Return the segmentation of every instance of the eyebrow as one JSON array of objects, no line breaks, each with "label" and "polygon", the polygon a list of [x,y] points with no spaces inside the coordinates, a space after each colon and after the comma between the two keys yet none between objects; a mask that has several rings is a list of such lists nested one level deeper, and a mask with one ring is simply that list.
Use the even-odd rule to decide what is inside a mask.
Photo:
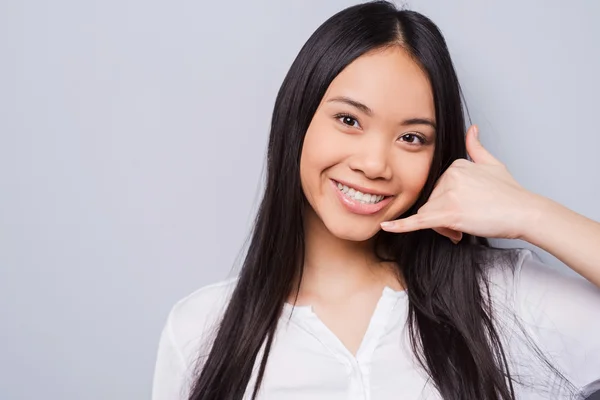
[{"label": "eyebrow", "polygon": [[[351,106],[361,111],[369,116],[373,115],[373,110],[366,105],[360,102],[344,96],[330,98],[327,102],[338,102],[346,104]],[[420,125],[427,125],[431,127],[435,130],[436,126],[435,122],[428,118],[411,118],[401,122],[401,126]]]}]

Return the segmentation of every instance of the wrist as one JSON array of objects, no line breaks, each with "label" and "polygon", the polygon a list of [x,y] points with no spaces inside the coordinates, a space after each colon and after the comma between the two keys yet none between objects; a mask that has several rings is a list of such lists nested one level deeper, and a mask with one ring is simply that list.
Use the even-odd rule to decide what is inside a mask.
[{"label": "wrist", "polygon": [[534,193],[529,192],[527,197],[525,209],[526,210],[518,237],[520,239],[535,245],[539,242],[540,235],[542,235],[545,229],[545,224],[548,220],[553,203],[550,199]]}]

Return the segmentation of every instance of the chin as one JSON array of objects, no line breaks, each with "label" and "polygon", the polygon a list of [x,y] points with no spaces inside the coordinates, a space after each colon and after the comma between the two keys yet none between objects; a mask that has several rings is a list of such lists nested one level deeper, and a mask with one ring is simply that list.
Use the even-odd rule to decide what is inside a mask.
[{"label": "chin", "polygon": [[331,234],[340,239],[344,240],[360,242],[366,241],[370,239],[377,234],[380,229],[379,225],[369,224],[365,224],[365,226],[350,226],[349,224],[337,223],[331,223],[329,224],[325,224],[326,228],[330,231]]}]

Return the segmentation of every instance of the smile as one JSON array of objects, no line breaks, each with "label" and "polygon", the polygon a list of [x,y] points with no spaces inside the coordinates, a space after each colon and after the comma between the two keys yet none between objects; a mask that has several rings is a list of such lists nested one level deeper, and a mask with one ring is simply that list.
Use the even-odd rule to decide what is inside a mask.
[{"label": "smile", "polygon": [[363,193],[355,189],[342,184],[338,182],[337,185],[338,189],[348,198],[359,202],[363,204],[376,204],[383,200],[387,196],[365,193]]},{"label": "smile", "polygon": [[375,214],[383,210],[392,200],[395,196],[376,193],[369,193],[364,190],[362,191],[358,190],[347,185],[330,179],[332,189],[343,207],[348,211],[354,214],[367,215]]}]

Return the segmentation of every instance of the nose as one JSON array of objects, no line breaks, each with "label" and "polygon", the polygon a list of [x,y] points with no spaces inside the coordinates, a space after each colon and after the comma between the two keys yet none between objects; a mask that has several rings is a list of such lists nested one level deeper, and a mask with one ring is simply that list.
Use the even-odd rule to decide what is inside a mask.
[{"label": "nose", "polygon": [[361,141],[361,142],[350,162],[350,168],[356,171],[361,172],[368,178],[373,180],[380,179],[390,180],[392,176],[392,169],[389,163],[389,144],[378,138],[378,140]]}]

